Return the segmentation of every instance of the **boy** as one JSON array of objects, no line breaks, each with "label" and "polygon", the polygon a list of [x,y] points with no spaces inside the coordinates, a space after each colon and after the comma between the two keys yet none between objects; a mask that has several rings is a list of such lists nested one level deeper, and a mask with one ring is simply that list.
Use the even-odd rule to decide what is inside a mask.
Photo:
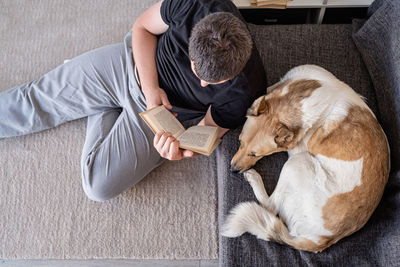
[{"label": "boy", "polygon": [[257,51],[252,46],[250,35],[242,22],[238,19],[239,13],[230,0],[166,0],[153,5],[139,17],[122,44],[108,46],[91,51],[73,59],[33,82],[14,87],[0,95],[0,138],[26,134],[54,127],[64,122],[88,116],[87,134],[81,160],[84,191],[91,200],[103,201],[116,196],[135,184],[166,159],[173,160],[194,156],[193,152],[179,149],[179,143],[168,133],[153,134],[138,114],[149,108],[162,104],[176,113],[181,121],[204,115],[199,124],[218,126],[220,138],[230,128],[235,128],[244,122],[246,110],[257,96],[264,94],[266,87],[264,73]]}]

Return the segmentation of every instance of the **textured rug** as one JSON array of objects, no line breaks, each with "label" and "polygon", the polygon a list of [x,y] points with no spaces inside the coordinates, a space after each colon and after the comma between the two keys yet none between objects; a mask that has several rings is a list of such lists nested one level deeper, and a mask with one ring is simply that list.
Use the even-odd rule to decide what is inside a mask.
[{"label": "textured rug", "polygon": [[[70,259],[106,258],[211,259],[218,258],[216,211],[216,182],[212,158],[199,157],[195,159],[166,163],[151,173],[136,186],[113,200],[103,203],[97,203],[87,199],[81,187],[80,157],[85,135],[86,119],[81,119],[47,131],[26,136],[0,140],[0,259],[28,259],[47,258]],[[0,0],[0,92],[36,78],[70,58],[92,49],[108,44],[121,42],[139,14],[156,1],[114,0]]]}]

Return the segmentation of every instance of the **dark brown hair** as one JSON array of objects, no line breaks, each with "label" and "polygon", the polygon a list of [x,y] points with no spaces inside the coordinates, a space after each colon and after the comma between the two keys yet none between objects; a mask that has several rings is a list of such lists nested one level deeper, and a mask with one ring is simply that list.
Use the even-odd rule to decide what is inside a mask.
[{"label": "dark brown hair", "polygon": [[250,57],[253,43],[249,32],[245,24],[238,18],[231,13],[223,12],[216,12],[205,17],[196,24],[192,30],[189,42],[189,54],[190,58],[194,63],[194,69],[198,77],[204,81],[212,83],[233,78],[241,72]]}]

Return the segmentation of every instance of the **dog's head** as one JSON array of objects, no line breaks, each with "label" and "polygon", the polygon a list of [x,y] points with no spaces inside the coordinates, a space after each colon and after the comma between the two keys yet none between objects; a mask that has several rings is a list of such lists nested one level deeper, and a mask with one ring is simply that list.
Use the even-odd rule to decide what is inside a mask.
[{"label": "dog's head", "polygon": [[234,156],[231,162],[232,170],[241,172],[248,169],[264,156],[272,154],[276,152],[285,151],[293,147],[297,130],[290,128],[279,120],[279,117],[270,105],[266,96],[262,96],[257,99],[248,110],[247,115],[247,120],[239,137],[240,143],[240,148]]}]

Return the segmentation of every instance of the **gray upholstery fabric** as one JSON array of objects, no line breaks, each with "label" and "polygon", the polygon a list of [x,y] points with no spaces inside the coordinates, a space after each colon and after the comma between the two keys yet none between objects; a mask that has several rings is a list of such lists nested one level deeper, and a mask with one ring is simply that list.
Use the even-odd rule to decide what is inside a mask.
[{"label": "gray upholstery fabric", "polygon": [[[354,24],[354,30],[353,39],[366,65],[374,85],[378,102],[378,109],[381,116],[382,123],[385,129],[391,144],[392,155],[392,161],[396,163],[400,162],[400,141],[399,137],[400,127],[400,97],[400,1],[396,0],[388,0],[384,1],[376,1],[370,10],[376,10],[370,18],[364,23],[357,21]],[[380,4],[378,8],[376,6]]]},{"label": "gray upholstery fabric", "polygon": [[367,15],[370,16],[374,13],[375,13],[376,10],[379,9],[386,0],[377,0],[373,1],[373,2],[368,9]]},{"label": "gray upholstery fabric", "polygon": [[[219,254],[221,266],[400,266],[400,240],[399,231],[400,223],[399,206],[400,200],[398,177],[392,172],[389,184],[385,191],[383,199],[372,217],[362,229],[319,254],[304,252],[271,242],[267,242],[247,233],[238,238],[219,237]],[[290,69],[295,66],[308,63],[320,65],[330,71],[340,79],[348,84],[359,93],[367,98],[367,103],[378,116],[379,120],[389,114],[382,113],[381,106],[387,104],[382,100],[379,88],[375,91],[370,77],[361,56],[352,40],[352,25],[301,25],[279,26],[260,26],[250,25],[250,29],[255,38],[256,44],[260,51],[266,71],[269,85],[274,83]],[[230,172],[230,161],[239,146],[238,138],[241,128],[227,134],[217,152],[217,161],[219,182],[219,225],[221,226],[229,210],[241,201],[256,200],[250,186],[244,179],[242,175]],[[282,167],[287,158],[286,153],[279,153],[262,159],[255,165],[255,169],[261,173],[268,193],[271,194],[277,182]],[[391,120],[396,115],[391,114]],[[383,129],[388,132],[388,126]]]}]

